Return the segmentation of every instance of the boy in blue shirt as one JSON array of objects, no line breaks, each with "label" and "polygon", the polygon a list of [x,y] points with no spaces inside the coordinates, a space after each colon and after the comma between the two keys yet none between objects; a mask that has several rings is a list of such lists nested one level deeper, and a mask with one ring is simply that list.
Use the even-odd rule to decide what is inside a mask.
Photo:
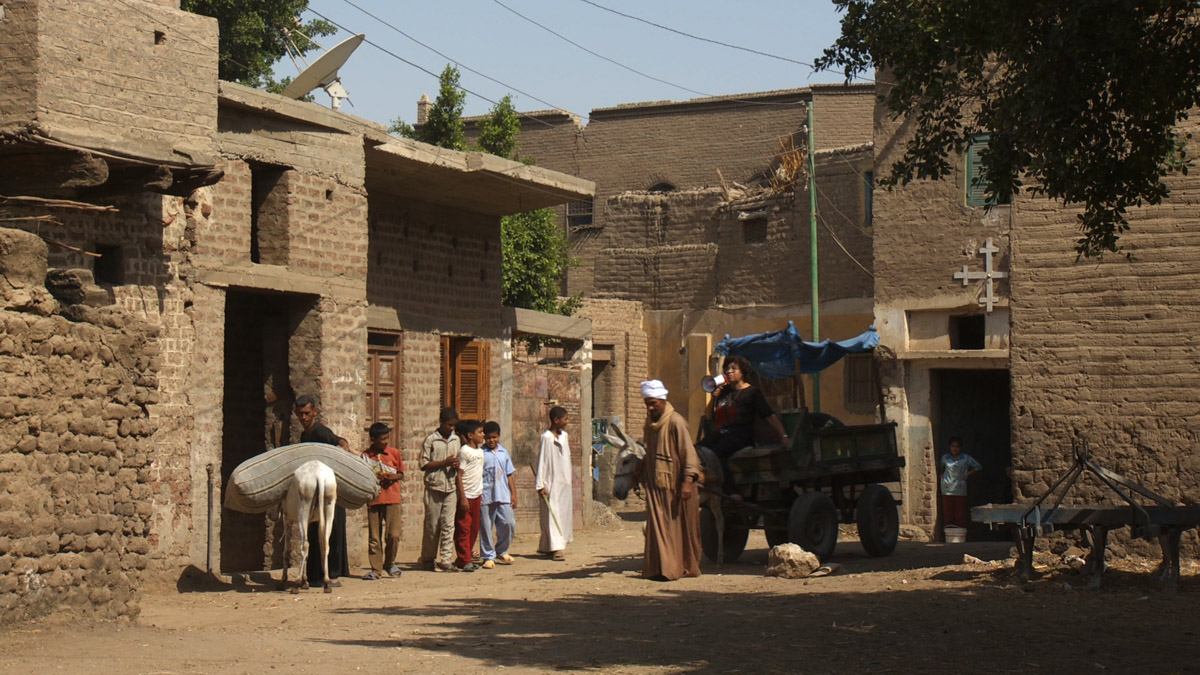
[{"label": "boy in blue shirt", "polygon": [[484,426],[484,454],[481,537],[480,542],[482,565],[483,569],[492,569],[498,563],[507,565],[513,563],[513,557],[508,552],[515,529],[515,518],[513,510],[516,506],[516,493],[513,478],[515,467],[507,450],[499,444],[501,428],[497,422],[489,421]]},{"label": "boy in blue shirt", "polygon": [[944,525],[962,528],[967,528],[969,518],[968,505],[968,478],[982,469],[980,463],[969,455],[964,453],[962,439],[956,436],[950,439],[949,444],[950,452],[945,454],[939,459],[938,466],[940,474],[940,487],[942,498]]}]

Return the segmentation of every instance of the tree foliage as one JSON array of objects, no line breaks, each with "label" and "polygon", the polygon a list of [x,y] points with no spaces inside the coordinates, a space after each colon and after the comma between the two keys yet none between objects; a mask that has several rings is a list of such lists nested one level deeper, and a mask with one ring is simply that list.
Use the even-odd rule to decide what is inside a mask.
[{"label": "tree foliage", "polygon": [[288,80],[276,81],[272,74],[272,65],[287,54],[287,35],[291,35],[293,44],[303,54],[319,47],[295,32],[314,38],[336,33],[336,27],[323,20],[314,20],[297,25],[298,18],[308,7],[308,0],[182,0],[181,8],[187,11],[216,18],[219,26],[219,77],[224,80],[238,82],[249,86],[280,91]]},{"label": "tree foliage", "polygon": [[570,315],[582,304],[579,295],[559,300],[559,281],[577,262],[570,254],[568,241],[558,224],[555,210],[548,208],[506,216],[501,221],[502,259],[502,303],[506,306],[526,308],[555,314]]},{"label": "tree foliage", "polygon": [[482,151],[508,159],[516,160],[518,147],[517,137],[520,130],[520,122],[512,103],[510,95],[505,95],[489,112],[488,114],[477,122],[478,138],[478,148]]},{"label": "tree foliage", "polygon": [[886,106],[894,117],[906,116],[913,132],[887,180],[892,184],[945,177],[954,169],[947,157],[961,153],[975,134],[989,133],[989,145],[980,155],[993,197],[1027,191],[1082,207],[1077,253],[1086,257],[1118,250],[1119,234],[1128,230],[1127,209],[1161,202],[1169,193],[1163,178],[1174,170],[1186,173],[1189,163],[1177,126],[1200,101],[1200,15],[1193,0],[1044,0],[998,4],[968,0],[834,0],[844,14],[841,37],[817,62],[818,68],[843,70],[848,78],[875,68],[887,83]]},{"label": "tree foliage", "polygon": [[462,114],[465,103],[466,93],[459,85],[460,71],[448,63],[439,78],[439,92],[431,107],[426,121],[415,128],[399,118],[394,119],[389,127],[389,131],[423,142],[449,149],[462,151],[467,148]]}]

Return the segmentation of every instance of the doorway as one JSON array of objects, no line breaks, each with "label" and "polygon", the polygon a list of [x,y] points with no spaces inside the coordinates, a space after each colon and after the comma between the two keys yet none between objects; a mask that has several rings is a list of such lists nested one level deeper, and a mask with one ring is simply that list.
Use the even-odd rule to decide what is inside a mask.
[{"label": "doorway", "polygon": [[[1008,472],[1012,462],[1011,452],[1010,413],[1011,392],[1009,372],[1005,370],[933,370],[932,375],[934,409],[933,426],[935,446],[935,460],[949,451],[949,438],[962,437],[963,451],[978,461],[983,468],[968,481],[968,505],[972,507],[992,503],[1005,504],[1013,502],[1012,482]],[[968,539],[972,541],[1001,541],[1009,538],[1007,532],[990,530],[986,526],[971,522],[968,527]],[[942,538],[942,519],[940,497],[938,502],[937,539]]]},{"label": "doorway", "polygon": [[[312,369],[310,361],[319,360],[319,350],[309,343],[319,337],[314,297],[231,289],[226,294],[221,469],[222,485],[226,484],[233,471],[240,463],[269,449],[295,442],[299,437],[290,412],[296,395],[292,383]],[[282,565],[283,559],[279,546],[282,528],[273,514],[248,514],[222,509],[220,538],[220,564],[222,573],[257,571]],[[294,351],[304,358],[292,359]]]}]

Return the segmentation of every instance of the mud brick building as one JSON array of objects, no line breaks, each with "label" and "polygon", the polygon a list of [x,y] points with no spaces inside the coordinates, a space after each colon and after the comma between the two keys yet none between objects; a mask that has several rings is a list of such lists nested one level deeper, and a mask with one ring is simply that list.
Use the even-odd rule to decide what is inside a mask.
[{"label": "mud brick building", "polygon": [[[985,469],[971,484],[971,505],[1038,498],[1070,466],[1072,437],[1085,436],[1097,462],[1183,504],[1200,504],[1200,462],[1195,451],[1200,425],[1199,351],[1193,333],[1198,320],[1197,257],[1200,253],[1200,181],[1194,176],[1170,176],[1171,197],[1162,204],[1129,212],[1131,230],[1120,240],[1130,256],[1110,255],[1101,260],[1075,260],[1076,210],[1044,199],[1018,195],[1012,202],[985,208],[974,152],[977,144],[959,159],[954,176],[942,181],[918,181],[875,196],[874,240],[876,321],[886,358],[883,375],[891,419],[900,422],[900,442],[907,459],[903,519],[941,536],[935,462],[955,435],[964,437],[965,451],[981,461]],[[882,176],[904,146],[904,127],[881,107],[876,112],[875,165]],[[1071,496],[1078,503],[1112,502],[1116,497],[1096,482],[1084,483]],[[1007,536],[972,527],[970,537]],[[1194,118],[1183,131],[1196,132]],[[1184,538],[1196,550],[1194,533]],[[1194,136],[1187,151],[1197,151]]]},{"label": "mud brick building", "polygon": [[[435,425],[441,405],[456,405],[463,417],[496,418],[513,435],[511,337],[532,319],[504,316],[500,306],[500,215],[590,197],[589,181],[484,155],[443,151],[387,135],[379,124],[217,80],[217,22],[178,10],[178,2],[22,0],[7,3],[0,27],[0,219],[13,228],[0,233],[0,358],[4,364],[0,401],[0,622],[20,621],[62,607],[110,616],[135,614],[137,591],[150,583],[174,583],[189,571],[246,572],[282,566],[277,522],[221,509],[222,484],[237,463],[270,447],[298,440],[290,404],[302,393],[318,396],[326,422],[358,448],[371,421],[388,421],[411,469],[405,482],[404,535],[410,542],[421,530],[420,472],[414,467],[420,441]],[[351,516],[351,564],[366,557],[361,514]],[[590,350],[589,324],[577,321],[570,336],[579,354]],[[577,357],[573,362],[576,398],[588,371]],[[573,435],[591,423],[581,411]]]},{"label": "mud brick building", "polygon": [[[563,291],[590,299],[581,314],[593,319],[596,351],[613,359],[593,368],[594,378],[606,372],[627,372],[630,376],[614,390],[598,378],[593,393],[597,417],[624,416],[625,425],[639,432],[644,418],[636,381],[650,376],[665,380],[673,404],[697,424],[706,399],[698,380],[708,372],[711,347],[724,336],[782,329],[792,319],[804,334],[811,335],[809,196],[805,178],[781,193],[770,194],[754,189],[768,184],[779,166],[783,142],[804,148],[807,107],[813,103],[817,158],[822,337],[847,338],[864,331],[872,321],[871,232],[873,89],[869,86],[817,85],[807,88],[696,99],[627,104],[592,111],[585,128],[579,119],[563,111],[541,111],[523,116],[518,152],[543,166],[596,181],[595,198],[561,206],[560,218],[582,266],[569,272]],[[870,378],[870,370],[860,361],[829,371],[822,378],[822,408],[850,422],[873,420],[874,399],[846,393],[864,389],[844,385],[845,378]],[[636,350],[620,356],[623,341],[646,342],[645,361]],[[640,322],[645,337],[627,331]]]}]

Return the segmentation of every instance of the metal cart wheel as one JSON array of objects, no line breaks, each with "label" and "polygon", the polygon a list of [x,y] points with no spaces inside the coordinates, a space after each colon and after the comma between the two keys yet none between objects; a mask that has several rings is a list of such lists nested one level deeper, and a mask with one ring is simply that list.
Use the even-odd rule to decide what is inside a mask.
[{"label": "metal cart wheel", "polygon": [[896,503],[889,490],[880,485],[872,484],[864,489],[857,501],[857,521],[860,541],[868,555],[878,557],[890,555],[896,547],[898,538],[898,515]]},{"label": "metal cart wheel", "polygon": [[[739,518],[726,514],[723,535],[724,563],[730,563],[736,561],[744,551],[749,535],[749,527]],[[702,552],[709,561],[717,562],[717,541],[716,520],[714,514],[709,507],[705,506],[700,508],[700,527]]]},{"label": "metal cart wheel", "polygon": [[788,524],[789,540],[815,555],[823,564],[831,556],[836,546],[838,534],[838,514],[831,499],[822,492],[812,491],[800,495],[791,508]]}]

